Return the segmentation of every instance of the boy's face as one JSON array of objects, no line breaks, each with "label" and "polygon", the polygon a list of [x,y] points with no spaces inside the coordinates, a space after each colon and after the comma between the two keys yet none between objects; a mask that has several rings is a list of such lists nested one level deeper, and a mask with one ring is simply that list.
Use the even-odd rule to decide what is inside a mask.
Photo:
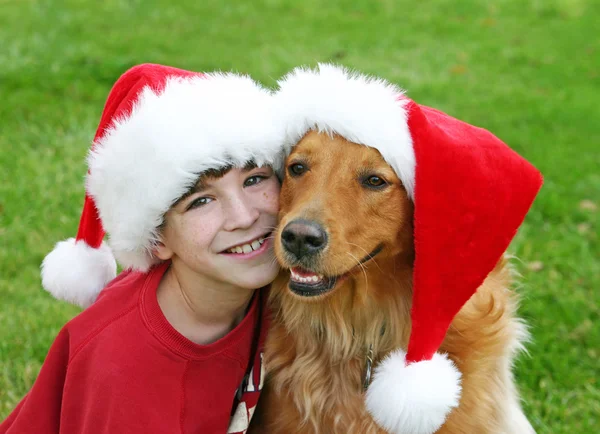
[{"label": "boy's face", "polygon": [[279,267],[274,257],[271,235],[277,223],[280,183],[270,167],[241,169],[233,168],[221,177],[202,177],[193,192],[182,199],[166,214],[161,242],[154,252],[162,260],[172,259],[172,266],[186,273],[192,272],[198,283],[214,287],[235,286],[246,289],[255,289],[271,283],[277,274]]}]

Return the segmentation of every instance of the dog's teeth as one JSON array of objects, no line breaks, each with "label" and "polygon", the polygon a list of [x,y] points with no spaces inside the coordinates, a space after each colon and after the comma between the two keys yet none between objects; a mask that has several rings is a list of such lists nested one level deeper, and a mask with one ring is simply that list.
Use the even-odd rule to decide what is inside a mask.
[{"label": "dog's teeth", "polygon": [[293,281],[309,284],[314,284],[320,282],[324,279],[324,276],[319,274],[311,274],[310,276],[306,276],[306,277],[301,275],[296,271],[292,269],[290,269],[290,274]]}]

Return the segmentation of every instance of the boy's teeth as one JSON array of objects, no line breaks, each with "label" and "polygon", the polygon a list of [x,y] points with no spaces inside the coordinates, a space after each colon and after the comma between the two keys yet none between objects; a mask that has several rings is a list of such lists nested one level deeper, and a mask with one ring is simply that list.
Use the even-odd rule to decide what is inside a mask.
[{"label": "boy's teeth", "polygon": [[264,242],[265,240],[264,238],[260,238],[249,244],[246,244],[239,246],[234,247],[227,250],[228,253],[235,253],[242,254],[242,253],[246,254],[259,249]]}]

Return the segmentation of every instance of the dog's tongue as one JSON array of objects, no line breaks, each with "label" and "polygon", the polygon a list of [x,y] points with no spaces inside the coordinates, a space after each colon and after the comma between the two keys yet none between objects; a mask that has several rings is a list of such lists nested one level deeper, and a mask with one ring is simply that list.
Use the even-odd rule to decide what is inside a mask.
[{"label": "dog's tongue", "polygon": [[294,274],[301,277],[311,277],[317,274],[307,270],[303,269],[299,267],[293,267],[291,270],[293,274]]},{"label": "dog's tongue", "polygon": [[323,276],[301,268],[299,267],[293,267],[291,270],[291,276],[293,280],[299,281],[316,283],[322,280]]}]

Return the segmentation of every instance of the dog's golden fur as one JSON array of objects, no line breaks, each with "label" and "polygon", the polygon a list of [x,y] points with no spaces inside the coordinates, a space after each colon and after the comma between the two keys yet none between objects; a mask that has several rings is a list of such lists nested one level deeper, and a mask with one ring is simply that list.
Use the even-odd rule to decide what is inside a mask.
[{"label": "dog's golden fur", "polygon": [[[310,132],[301,140],[287,160],[287,166],[299,161],[308,169],[302,177],[286,176],[282,187],[280,225],[275,237],[275,252],[285,268],[293,267],[281,244],[281,230],[290,221],[301,218],[319,222],[330,236],[327,248],[311,266],[312,271],[330,276],[350,274],[329,293],[315,297],[301,297],[288,290],[289,273],[282,273],[273,285],[271,298],[273,320],[265,351],[268,378],[250,432],[274,434],[367,434],[384,433],[369,416],[364,404],[363,382],[367,349],[372,345],[376,362],[394,349],[406,348],[410,332],[411,282],[414,255],[412,218],[413,207],[398,178],[376,150],[349,142],[338,136]],[[463,374],[461,404],[451,413],[439,432],[445,434],[488,434],[533,432],[520,408],[511,372],[512,360],[525,334],[524,328],[516,316],[516,295],[508,289],[511,282],[510,269],[504,259],[499,262],[480,288],[454,319],[440,350],[448,354]],[[380,190],[365,188],[359,181],[371,172],[386,180],[389,186]],[[383,246],[382,252],[361,266],[356,264],[379,245]]]}]

